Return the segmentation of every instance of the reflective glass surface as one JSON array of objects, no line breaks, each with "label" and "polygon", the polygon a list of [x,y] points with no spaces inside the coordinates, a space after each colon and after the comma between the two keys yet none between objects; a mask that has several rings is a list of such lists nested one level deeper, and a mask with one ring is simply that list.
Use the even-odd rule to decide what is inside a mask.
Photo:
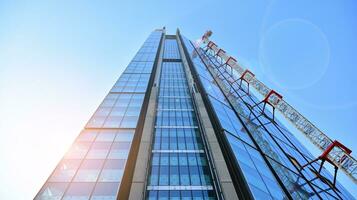
[{"label": "reflective glass surface", "polygon": [[145,42],[126,69],[97,109],[83,130],[74,142],[71,147],[37,195],[35,199],[97,199],[116,199],[128,157],[146,92],[153,67],[154,62],[162,35],[162,31],[154,31]]},{"label": "reflective glass surface", "polygon": [[168,59],[179,59],[181,58],[180,55],[177,42],[176,39],[165,39],[164,48],[164,53],[163,58]]},{"label": "reflective glass surface", "polygon": [[207,159],[203,143],[191,97],[183,65],[180,59],[180,55],[176,39],[165,39],[164,53],[163,59],[178,59],[173,62],[166,60],[162,63],[161,70],[156,118],[152,151],[151,162],[147,186],[147,199],[216,199],[209,163]]},{"label": "reflective glass surface", "polygon": [[[249,116],[258,116],[262,108],[258,106],[258,108],[251,113],[252,108],[246,105],[254,105],[260,101],[252,94],[246,95],[247,89],[243,84],[238,91],[234,109],[230,104],[213,77],[213,73],[218,74],[223,80],[224,86],[233,90],[231,86],[239,82],[232,82],[240,77],[235,74],[228,73],[220,62],[214,58],[206,56],[202,50],[195,50],[191,42],[184,37],[183,40],[194,66],[194,70],[197,75],[212,108],[235,156],[237,162],[245,177],[253,196],[257,199],[269,198],[280,199],[286,198],[282,188],[284,186],[293,199],[354,199],[338,182],[336,185],[341,192],[334,191],[309,171],[304,171],[300,172],[288,156],[295,158],[302,165],[313,158],[304,146],[275,118],[275,123],[271,123],[272,114],[268,111],[264,117],[258,117],[252,120]],[[331,175],[323,167],[322,172],[326,177],[331,178]],[[268,165],[272,167],[276,175],[273,174]],[[307,183],[303,176],[312,182]],[[282,184],[279,184],[277,180],[281,180]],[[259,148],[263,153],[258,152]],[[314,167],[319,168],[316,164]]]}]

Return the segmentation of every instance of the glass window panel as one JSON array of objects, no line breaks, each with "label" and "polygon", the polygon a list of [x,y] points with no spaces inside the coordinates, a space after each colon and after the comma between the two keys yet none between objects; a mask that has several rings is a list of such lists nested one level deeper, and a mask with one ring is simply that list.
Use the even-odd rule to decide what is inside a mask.
[{"label": "glass window panel", "polygon": [[112,149],[109,154],[108,157],[110,159],[126,159],[128,157],[129,151],[130,150],[118,150]]},{"label": "glass window panel", "polygon": [[135,98],[131,99],[130,106],[131,107],[136,107],[134,106],[141,107],[142,103],[143,103],[143,99],[133,99]]},{"label": "glass window panel", "polygon": [[122,92],[135,92],[135,86],[126,86],[123,90]]},{"label": "glass window panel", "polygon": [[181,196],[182,200],[192,200],[192,196],[191,191],[181,191]]},{"label": "glass window panel", "polygon": [[180,185],[190,185],[190,180],[188,167],[179,167],[180,175]]},{"label": "glass window panel", "polygon": [[273,181],[272,179],[268,178],[263,175],[262,174],[263,179],[266,184],[266,185],[268,188],[268,189],[272,196],[273,196],[277,199],[286,199],[286,197],[284,193],[279,185],[275,180]]},{"label": "glass window panel", "polygon": [[165,166],[169,165],[169,154],[165,153],[162,153],[160,159],[160,165],[164,165]]},{"label": "glass window panel", "polygon": [[[127,94],[120,94],[120,97],[117,99],[131,99],[133,95],[134,94],[129,94],[131,93]],[[130,79],[134,79],[132,76]]]},{"label": "glass window panel", "polygon": [[160,191],[159,190],[158,195],[159,198],[157,199],[162,200],[168,200],[169,198],[169,191]]},{"label": "glass window panel", "polygon": [[125,150],[129,150],[131,145],[131,143],[129,142],[114,142],[112,146],[112,149]]},{"label": "glass window panel", "polygon": [[134,131],[129,131],[123,132],[125,131],[119,131],[117,135],[116,136],[115,141],[122,142],[131,142],[134,136]]},{"label": "glass window panel", "polygon": [[104,182],[120,182],[123,175],[125,163],[127,161],[123,159],[113,159],[111,160],[107,160],[104,166],[100,176],[99,181]]},{"label": "glass window panel", "polygon": [[113,159],[126,159],[128,156],[129,151],[131,143],[129,142],[114,142],[112,145],[108,158]]},{"label": "glass window panel", "polygon": [[189,150],[194,150],[195,149],[195,145],[191,142],[186,142],[186,148]]},{"label": "glass window panel", "polygon": [[96,181],[100,171],[104,162],[104,160],[84,160],[81,165],[81,166],[76,175],[74,179],[75,182],[94,182]]},{"label": "glass window panel", "polygon": [[216,200],[217,199],[215,193],[215,191],[214,190],[210,190],[206,191],[208,190],[203,190],[202,192],[205,198],[205,199],[212,200]]},{"label": "glass window panel", "polygon": [[170,200],[180,200],[180,191],[170,191]]},{"label": "glass window panel", "polygon": [[119,128],[121,122],[123,118],[119,116],[109,116],[106,120],[104,126],[106,128]]},{"label": "glass window panel", "polygon": [[179,185],[180,176],[179,175],[179,170],[177,166],[175,167],[171,166],[170,169],[170,185]]},{"label": "glass window panel", "polygon": [[89,127],[94,127],[92,128],[100,127],[102,126],[104,122],[106,117],[96,116],[92,117],[91,119],[86,126]]},{"label": "glass window panel", "polygon": [[195,154],[190,154],[192,153],[188,154],[188,162],[190,166],[196,166],[197,165],[196,156]]},{"label": "glass window panel", "polygon": [[268,194],[270,193],[265,192],[251,184],[249,184],[249,186],[251,189],[253,196],[257,199],[272,199],[270,195]]},{"label": "glass window panel", "polygon": [[106,116],[110,113],[111,109],[111,107],[99,107],[95,113],[95,116]]},{"label": "glass window panel", "polygon": [[138,117],[129,116],[125,116],[123,119],[120,127],[123,128],[135,128],[137,124],[138,118]]},{"label": "glass window panel", "polygon": [[118,192],[119,182],[114,182],[110,183],[97,183],[95,187],[94,191],[92,195],[91,200],[116,200],[117,192]]},{"label": "glass window panel", "polygon": [[152,159],[152,165],[159,165],[160,159],[160,155],[158,153],[154,153]]},{"label": "glass window panel", "polygon": [[119,94],[117,94],[109,93],[106,97],[106,99],[116,100],[119,96]]},{"label": "glass window panel", "polygon": [[173,153],[174,154],[170,154],[170,166],[178,166],[178,155]]},{"label": "glass window panel", "polygon": [[187,166],[187,155],[185,154],[179,154],[179,165],[182,166]]},{"label": "glass window panel", "polygon": [[63,199],[66,200],[81,199],[89,199],[91,193],[95,184],[96,183],[71,183]]},{"label": "glass window panel", "polygon": [[60,200],[62,197],[67,187],[68,183],[46,183],[35,198],[35,200]]},{"label": "glass window panel", "polygon": [[169,167],[165,166],[160,166],[159,184],[160,185],[169,185]]},{"label": "glass window panel", "polygon": [[156,185],[154,186],[158,185],[159,175],[159,167],[157,166],[152,166],[151,171],[149,178],[149,184],[152,185]]},{"label": "glass window panel", "polygon": [[260,175],[255,168],[252,168],[247,165],[243,163],[240,163],[240,167],[242,170],[245,176],[248,183],[253,185],[257,187],[261,190],[267,192],[267,190],[266,186],[263,181]]},{"label": "glass window panel", "polygon": [[204,198],[202,192],[203,191],[192,191],[193,200],[203,200]]},{"label": "glass window panel", "polygon": [[128,108],[125,114],[127,116],[139,116],[141,109],[141,107],[128,107]]},{"label": "glass window panel", "polygon": [[189,167],[190,173],[191,185],[201,185],[200,180],[200,175],[197,167],[191,167],[193,166]]},{"label": "glass window panel", "polygon": [[77,140],[77,141],[88,142],[94,141],[94,140],[96,136],[98,131],[88,130],[83,130],[79,136]]},{"label": "glass window panel", "polygon": [[114,117],[122,117],[126,114],[125,113],[127,107],[119,106],[117,106],[113,108],[109,116]]},{"label": "glass window panel", "polygon": [[105,107],[111,107],[115,104],[115,100],[111,99],[104,99],[104,100],[100,106]]},{"label": "glass window panel", "polygon": [[73,177],[75,174],[80,164],[81,160],[73,160],[63,159],[59,164],[51,176],[49,180],[49,181],[54,182],[70,182]]},{"label": "glass window panel", "polygon": [[65,157],[65,158],[70,159],[83,159],[86,154],[91,144],[92,143],[86,142],[77,142],[73,144],[71,148],[67,153]]},{"label": "glass window panel", "polygon": [[197,161],[199,166],[207,166],[207,160],[204,155],[199,155],[201,156],[197,157]]},{"label": "glass window panel", "polygon": [[118,130],[118,134],[134,134],[135,133],[135,129],[120,129],[122,130]]},{"label": "glass window panel", "polygon": [[103,169],[124,169],[125,163],[126,163],[126,159],[107,159],[105,163]]},{"label": "glass window panel", "polygon": [[144,94],[133,94],[132,99],[133,101],[135,99],[143,101],[144,97]]},{"label": "glass window panel", "polygon": [[159,192],[155,191],[152,190],[148,192],[148,200],[157,200],[157,193]]},{"label": "glass window panel", "polygon": [[96,141],[103,142],[110,142],[114,140],[116,133],[116,131],[114,130],[101,130],[96,139]]},{"label": "glass window panel", "polygon": [[105,159],[109,151],[111,144],[111,142],[94,142],[92,146],[86,157],[86,158],[91,159]]},{"label": "glass window panel", "polygon": [[177,142],[177,138],[175,137],[170,137],[170,148],[171,150],[175,150],[179,147],[176,146],[178,145]]},{"label": "glass window panel", "polygon": [[128,106],[128,105],[130,101],[130,99],[119,99],[115,105],[115,108],[122,109],[120,110],[125,111]]}]

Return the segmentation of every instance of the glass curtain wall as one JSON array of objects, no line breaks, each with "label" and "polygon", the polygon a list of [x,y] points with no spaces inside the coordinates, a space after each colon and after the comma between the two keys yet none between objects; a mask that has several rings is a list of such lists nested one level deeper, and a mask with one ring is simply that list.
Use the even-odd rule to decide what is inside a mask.
[{"label": "glass curtain wall", "polygon": [[[189,40],[183,37],[183,41],[193,64],[194,70],[208,98],[210,106],[212,107],[222,129],[222,132],[226,137],[237,162],[240,168],[243,172],[253,196],[258,199],[266,198],[281,199],[285,198],[285,194],[281,187],[285,187],[291,197],[295,199],[354,199],[338,182],[337,187],[341,192],[336,193],[335,191],[329,190],[326,184],[317,179],[310,186],[294,166],[288,156],[296,158],[302,165],[313,157],[307,150],[279,121],[275,119],[276,124],[269,123],[269,120],[260,118],[250,121],[248,116],[251,112],[249,108],[245,105],[247,101],[252,105],[260,101],[253,95],[246,95],[240,90],[242,98],[237,100],[239,110],[234,110],[216,82],[212,73],[208,69],[207,64],[211,66],[217,65],[221,65],[217,59],[206,57],[202,50],[197,51]],[[302,174],[310,180],[315,177],[311,172]],[[331,176],[325,168],[322,173],[331,179]],[[267,164],[273,168],[278,177],[273,175]],[[226,87],[231,87],[229,83],[225,81]],[[278,178],[282,184],[277,183]],[[222,73],[222,76],[227,76],[227,74]],[[258,147],[263,153],[258,152]],[[235,77],[227,77],[235,80]],[[245,91],[248,89],[242,86]],[[266,160],[263,160],[263,155]],[[219,73],[223,71],[216,71]],[[244,123],[245,127],[241,124]],[[271,115],[271,113],[266,114]]]},{"label": "glass curtain wall", "polygon": [[153,67],[154,62],[162,35],[162,31],[153,31],[144,43],[124,72],[120,77],[88,122],[84,129],[76,139],[69,150],[59,163],[39,192],[35,198],[39,200],[44,199],[48,200],[73,199],[104,199],[108,200],[117,198],[117,193],[123,176],[126,163],[143,103],[144,98]]},{"label": "glass curtain wall", "polygon": [[[152,148],[151,167],[148,178],[147,187],[147,199],[216,199],[216,196],[213,182],[200,131],[198,127],[197,120],[184,69],[178,47],[176,39],[170,39],[166,38],[165,41],[163,61],[161,68],[156,120]],[[172,62],[173,58],[177,61]]]}]

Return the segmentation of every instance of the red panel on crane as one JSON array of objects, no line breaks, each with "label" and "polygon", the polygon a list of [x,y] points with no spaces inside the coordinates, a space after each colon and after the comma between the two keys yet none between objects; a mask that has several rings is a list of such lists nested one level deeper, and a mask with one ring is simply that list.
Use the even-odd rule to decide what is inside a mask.
[{"label": "red panel on crane", "polygon": [[[352,151],[348,148],[339,142],[335,140],[334,142],[330,144],[327,148],[319,157],[320,159],[324,159],[330,162],[330,163],[334,163],[328,158],[329,153],[333,150],[333,148],[337,147],[344,151],[346,154],[350,154]],[[341,157],[340,162],[342,162],[345,157]]]},{"label": "red panel on crane", "polygon": [[274,104],[276,104],[283,98],[282,95],[281,95],[274,90],[271,90],[266,96],[263,101],[264,102],[269,104],[274,107],[274,105],[271,105],[273,104],[269,102],[269,98],[273,95],[276,95],[278,98],[277,102]]},{"label": "red panel on crane", "polygon": [[248,79],[247,81],[245,77],[248,73],[249,74],[253,77],[256,75],[249,70],[247,68],[242,74],[240,78],[248,82]]},{"label": "red panel on crane", "polygon": [[223,49],[219,49],[216,54],[216,55],[220,56],[219,55],[221,52],[223,53],[226,53]]},{"label": "red panel on crane", "polygon": [[229,63],[230,60],[234,60],[232,61],[237,62],[237,60],[231,56],[226,60],[225,64],[231,66],[232,67]]}]

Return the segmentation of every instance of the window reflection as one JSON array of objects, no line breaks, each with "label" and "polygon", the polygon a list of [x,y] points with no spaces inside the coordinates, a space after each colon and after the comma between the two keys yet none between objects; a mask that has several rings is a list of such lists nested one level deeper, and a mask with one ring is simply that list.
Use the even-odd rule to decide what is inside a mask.
[{"label": "window reflection", "polygon": [[71,183],[64,197],[62,198],[65,200],[82,199],[89,199],[90,195],[95,184],[96,183]]},{"label": "window reflection", "polygon": [[77,142],[73,144],[71,148],[67,153],[65,157],[65,158],[70,159],[83,159],[86,154],[91,144],[92,143],[86,142]]},{"label": "window reflection", "polygon": [[128,156],[131,144],[130,142],[114,142],[111,147],[110,154],[109,152],[108,158],[111,159],[126,159]]},{"label": "window reflection", "polygon": [[78,141],[85,142],[89,142],[94,141],[94,140],[96,136],[98,131],[89,130],[85,130],[83,131],[82,131],[77,140]]},{"label": "window reflection", "polygon": [[123,119],[120,127],[123,128],[135,128],[137,124],[138,118],[137,116],[125,116]]},{"label": "window reflection", "polygon": [[162,33],[160,32],[154,32],[147,40],[124,72],[117,81],[109,93],[102,102],[74,143],[66,154],[64,158],[58,165],[39,194],[35,199],[61,199],[65,192],[65,199],[89,199],[92,192],[92,199],[115,199],[124,170],[126,160],[129,154],[131,145],[150,77]]},{"label": "window reflection", "polygon": [[71,160],[65,159],[61,161],[55,170],[50,178],[50,181],[53,182],[70,182],[73,177],[75,174],[80,164],[81,160]]},{"label": "window reflection", "polygon": [[105,159],[109,151],[111,144],[111,142],[95,142],[91,147],[91,148],[86,157],[88,159]]},{"label": "window reflection", "polygon": [[127,161],[124,159],[113,159],[111,160],[107,160],[105,163],[99,179],[100,182],[119,182],[121,179],[123,175],[125,163]]},{"label": "window reflection", "polygon": [[114,107],[113,108],[109,116],[114,117],[123,117],[125,115],[126,107],[119,105]]},{"label": "window reflection", "polygon": [[101,130],[96,139],[96,141],[103,142],[112,142],[114,139],[116,135],[116,130]]},{"label": "window reflection", "polygon": [[124,131],[126,130],[120,130],[116,136],[115,141],[122,142],[120,141],[127,142],[131,142],[133,138],[134,134],[134,131],[132,130]]},{"label": "window reflection", "polygon": [[91,200],[114,200],[116,199],[117,191],[118,193],[119,182],[113,182],[111,183],[97,183],[95,187],[94,191],[92,195]]},{"label": "window reflection", "polygon": [[107,128],[119,128],[120,126],[121,120],[122,122],[123,117],[117,116],[109,116],[106,120],[104,126],[102,127]]},{"label": "window reflection", "polygon": [[67,187],[68,183],[46,183],[43,187],[39,193],[35,198],[35,200],[60,200],[62,197]]},{"label": "window reflection", "polygon": [[75,182],[95,182],[97,179],[101,169],[104,162],[104,160],[84,160],[74,179]]},{"label": "window reflection", "polygon": [[104,122],[106,117],[98,116],[93,116],[86,126],[86,127],[97,128],[101,128],[101,126],[102,126]]}]

